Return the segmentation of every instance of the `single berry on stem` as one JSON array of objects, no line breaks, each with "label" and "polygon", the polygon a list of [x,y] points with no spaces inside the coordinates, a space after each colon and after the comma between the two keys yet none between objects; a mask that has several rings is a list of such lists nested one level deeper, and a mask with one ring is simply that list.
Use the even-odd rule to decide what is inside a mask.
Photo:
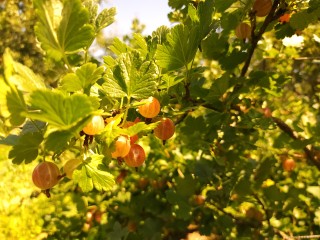
[{"label": "single berry on stem", "polygon": [[268,15],[271,10],[272,6],[272,0],[255,0],[254,4],[253,5],[253,11],[257,17],[264,17]]},{"label": "single berry on stem", "polygon": [[146,101],[147,101],[146,104],[142,105],[138,107],[139,112],[143,117],[148,118],[153,118],[157,116],[160,112],[160,103],[157,99],[153,97],[149,97]]},{"label": "single berry on stem", "polygon": [[93,135],[100,134],[103,130],[105,126],[104,124],[104,120],[102,116],[98,115],[94,116],[93,117],[89,123],[83,128],[83,132],[87,134],[88,135]]},{"label": "single berry on stem", "polygon": [[169,118],[162,118],[161,117],[160,122],[154,130],[154,135],[158,138],[162,140],[167,140],[171,138],[174,135],[175,131],[175,125],[173,121]]},{"label": "single berry on stem", "polygon": [[114,158],[118,158],[118,157],[122,158],[124,157],[129,153],[131,145],[130,141],[130,137],[124,136],[119,136],[115,143],[115,151],[111,153],[113,159]]},{"label": "single berry on stem", "polygon": [[39,188],[42,190],[47,190],[51,188],[56,185],[59,181],[60,177],[60,171],[58,167],[55,163],[51,162],[46,162],[46,161],[38,164],[33,171],[32,176],[33,183]]},{"label": "single berry on stem", "polygon": [[138,167],[142,166],[146,158],[145,152],[143,148],[139,145],[137,144],[133,144],[130,149],[129,153],[124,158],[125,163],[130,167]]},{"label": "single berry on stem", "polygon": [[245,39],[249,39],[251,36],[251,26],[248,24],[243,22],[241,23],[237,26],[235,30],[235,35],[236,33],[237,38],[244,40]]}]

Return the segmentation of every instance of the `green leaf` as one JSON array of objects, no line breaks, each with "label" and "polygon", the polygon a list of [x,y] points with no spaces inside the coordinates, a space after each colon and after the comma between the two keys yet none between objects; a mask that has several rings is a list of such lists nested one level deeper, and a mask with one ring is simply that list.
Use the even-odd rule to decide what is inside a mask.
[{"label": "green leaf", "polygon": [[54,4],[50,1],[40,0],[34,0],[34,5],[37,13],[38,21],[35,26],[35,33],[37,37],[41,44],[42,49],[46,51],[49,56],[59,61],[63,56],[57,37],[57,33],[56,35],[55,28],[57,23],[54,21],[55,17],[53,12],[54,12],[52,4]]},{"label": "green leaf", "polygon": [[94,37],[94,28],[89,24],[89,12],[82,4],[80,0],[74,0],[64,1],[63,9],[61,14],[62,18],[57,28],[56,27],[57,24],[54,20],[55,16],[53,12],[53,8],[48,1],[40,0],[35,0],[34,4],[37,10],[38,19],[39,19],[35,27],[35,32],[40,42],[43,49],[47,51],[48,55],[58,61],[62,59],[65,54],[70,54],[90,45]]},{"label": "green leaf", "polygon": [[72,176],[75,183],[78,183],[81,188],[83,192],[88,192],[92,190],[93,190],[93,183],[92,179],[88,176],[87,167],[86,168],[87,163],[83,163],[75,169]]},{"label": "green leaf", "polygon": [[159,86],[159,89],[168,89],[173,86],[183,81],[184,79],[184,78],[180,76],[175,76],[174,74],[170,74],[171,73],[167,74],[163,74],[161,77],[162,81],[162,85]]},{"label": "green leaf", "polygon": [[240,196],[244,196],[249,195],[252,193],[250,179],[250,175],[242,175],[244,176],[240,176],[240,177],[234,188],[234,192],[240,195]]},{"label": "green leaf", "polygon": [[212,29],[212,18],[214,10],[215,2],[214,0],[206,0],[208,1],[203,1],[199,2],[198,9],[199,23],[201,38],[203,38],[209,34],[209,33]]},{"label": "green leaf", "polygon": [[36,89],[42,89],[46,88],[44,81],[40,76],[36,74],[29,68],[28,67],[17,62],[16,63],[15,61],[13,66],[16,74],[13,75],[10,79],[10,81],[16,85],[19,89],[25,92],[31,92]]},{"label": "green leaf", "polygon": [[200,21],[198,15],[197,16],[197,11],[195,7],[196,6],[194,6],[191,4],[189,4],[188,7],[188,14],[192,21],[194,22],[198,22]]},{"label": "green leaf", "polygon": [[104,130],[105,131],[101,133],[101,138],[104,139],[105,144],[106,142],[107,147],[110,147],[115,138],[119,135],[120,127],[118,127],[122,119],[123,114],[118,114],[118,115],[114,117],[112,121],[107,124]]},{"label": "green leaf", "polygon": [[76,125],[71,128],[67,130],[60,130],[52,132],[46,137],[45,142],[45,147],[48,151],[52,151],[56,153],[64,150],[67,148],[72,137],[79,137],[79,133],[91,118],[91,114],[81,120]]},{"label": "green leaf", "polygon": [[212,85],[210,89],[211,90],[208,96],[206,96],[210,99],[218,99],[229,89],[230,85],[230,79],[227,73],[221,77],[213,81]]},{"label": "green leaf", "polygon": [[115,20],[115,18],[114,18],[116,14],[116,8],[113,7],[109,9],[103,9],[100,13],[96,19],[95,23],[96,31],[97,32],[98,32],[104,28],[112,24]]},{"label": "green leaf", "polygon": [[222,68],[226,70],[230,70],[236,68],[237,66],[245,61],[247,57],[247,53],[245,52],[239,51],[241,50],[234,49],[230,54],[225,57],[220,59],[219,61],[221,65]]},{"label": "green leaf", "polygon": [[149,61],[144,62],[143,63],[138,54],[134,53],[128,53],[124,54],[121,54],[117,60],[117,64],[114,68],[113,71],[108,68],[104,77],[105,82],[102,86],[107,93],[108,93],[110,97],[122,98],[123,97],[140,99],[149,97],[156,91],[156,87],[157,69],[154,63]]},{"label": "green leaf", "polygon": [[189,64],[195,56],[199,43],[200,39],[199,34],[199,27],[194,27],[190,28],[190,27],[179,24],[172,28],[170,32],[167,36],[167,42],[163,44],[158,46],[155,57],[156,58],[156,62],[159,66],[168,70],[169,71],[178,69]]},{"label": "green leaf", "polygon": [[184,197],[189,197],[193,195],[195,193],[197,181],[190,175],[187,175],[183,178],[176,178],[177,190],[177,194]]},{"label": "green leaf", "polygon": [[295,29],[303,30],[304,29],[310,24],[316,22],[320,14],[320,9],[319,7],[318,11],[314,11],[310,12],[306,10],[302,11],[292,14],[289,24]]},{"label": "green leaf", "polygon": [[172,190],[168,190],[165,192],[168,202],[169,202],[173,205],[172,210],[175,214],[176,214],[177,218],[186,220],[190,218],[191,217],[190,213],[191,211],[191,207],[187,200],[188,199],[184,196],[179,194],[179,193]]},{"label": "green leaf", "polygon": [[152,33],[152,39],[157,41],[155,42],[158,44],[162,44],[166,42],[167,42],[167,36],[170,31],[170,29],[166,26],[163,25],[159,27],[154,31]]},{"label": "green leaf", "polygon": [[17,86],[18,89],[24,92],[30,92],[36,89],[41,89],[46,88],[44,81],[40,76],[34,73],[31,69],[24,65],[18,62],[14,61],[8,49],[7,48],[4,54],[4,64],[6,68],[10,65],[9,75],[7,70],[7,72],[6,78],[9,82]]},{"label": "green leaf", "polygon": [[31,107],[34,111],[28,112],[28,116],[32,119],[36,119],[42,121],[47,122],[50,124],[63,130],[69,129],[73,127],[82,120],[87,117],[93,113],[93,109],[90,98],[86,95],[82,95],[74,94],[70,96],[66,96],[61,93],[48,90],[38,90],[31,93],[30,99]]},{"label": "green leaf", "polygon": [[46,150],[56,152],[58,152],[64,149],[66,146],[69,140],[73,137],[73,133],[67,130],[60,130],[58,131],[57,131],[50,133],[46,139],[45,144],[45,146]]},{"label": "green leaf", "polygon": [[146,131],[150,131],[157,127],[157,125],[160,123],[158,122],[147,124],[144,122],[139,122],[125,129],[122,129],[122,134],[129,135],[129,136],[133,136],[141,132]]},{"label": "green leaf", "polygon": [[228,41],[228,35],[221,35],[217,33],[213,32],[211,32],[209,36],[201,42],[201,46],[203,51],[203,54],[205,58],[217,60],[226,55],[227,55],[228,50],[229,46]]},{"label": "green leaf", "polygon": [[134,32],[133,37],[132,43],[135,47],[136,45],[135,50],[138,50],[144,58],[145,57],[146,57],[148,53],[148,47],[147,43],[145,39],[141,34],[135,33]]},{"label": "green leaf", "polygon": [[106,191],[111,190],[115,182],[113,175],[107,172],[107,167],[104,165],[103,160],[104,156],[95,154],[87,158],[78,169],[75,170],[73,174],[73,180],[81,186],[82,191],[87,192],[93,190],[93,187],[99,191]]},{"label": "green leaf", "polygon": [[184,5],[186,5],[190,2],[186,0],[169,0],[168,3],[169,6],[175,9],[178,9],[182,7]]},{"label": "green leaf", "polygon": [[75,92],[79,91],[83,89],[82,83],[78,76],[74,73],[67,73],[61,80],[61,89],[62,89],[69,92]]},{"label": "green leaf", "polygon": [[29,163],[36,159],[38,155],[38,150],[39,146],[43,140],[43,138],[41,134],[37,132],[33,133],[29,132],[19,137],[17,144],[13,146],[13,147],[9,153],[9,158],[12,159],[13,163],[17,164],[21,164],[24,160],[25,163]]},{"label": "green leaf", "polygon": [[25,116],[27,109],[25,101],[22,92],[17,89],[13,88],[11,88],[11,90],[7,92],[6,98],[8,111],[10,112],[10,123],[14,126],[18,126],[22,124],[25,120]]},{"label": "green leaf", "polygon": [[273,185],[267,188],[264,188],[263,191],[267,200],[270,201],[271,204],[275,204],[276,201],[278,201],[282,202],[286,197],[285,193],[281,192],[279,189],[276,185]]},{"label": "green leaf", "polygon": [[9,135],[5,138],[0,138],[0,145],[2,145],[13,146],[17,144],[20,137],[21,136],[11,134]]},{"label": "green leaf", "polygon": [[104,67],[101,67],[97,68],[97,65],[93,63],[86,63],[76,70],[76,72],[65,75],[61,81],[61,88],[67,91],[71,92],[75,92],[83,89],[84,90],[88,87],[95,83],[97,80],[101,78],[104,71]]},{"label": "green leaf", "polygon": [[7,106],[7,94],[10,90],[10,87],[6,84],[4,79],[0,76],[0,115],[1,117],[8,118],[10,115],[10,113]]},{"label": "green leaf", "polygon": [[279,24],[277,25],[276,25],[274,29],[275,29],[275,35],[277,39],[282,39],[286,37],[290,37],[290,36],[294,35],[296,30],[289,24]]},{"label": "green leaf", "polygon": [[231,6],[234,2],[234,0],[216,0],[214,1],[215,3],[215,8],[216,8],[218,12],[223,12]]},{"label": "green leaf", "polygon": [[120,223],[118,222],[119,221],[115,222],[113,227],[112,232],[108,233],[108,239],[113,240],[120,240],[127,239],[129,232],[127,228],[128,227],[122,227]]},{"label": "green leaf", "polygon": [[109,56],[105,56],[103,57],[104,63],[105,63],[107,67],[113,68],[116,64],[116,60],[110,56],[108,55]]},{"label": "green leaf", "polygon": [[119,38],[115,37],[112,44],[109,48],[111,51],[117,55],[121,55],[123,53],[127,53],[130,48],[130,47],[120,40]]},{"label": "green leaf", "polygon": [[33,121],[27,120],[24,124],[22,128],[21,134],[24,134],[30,132],[37,132],[41,131],[46,127],[46,123],[39,121]]},{"label": "green leaf", "polygon": [[84,3],[82,3],[88,11],[89,13],[89,20],[90,24],[94,24],[96,20],[98,13],[99,6],[96,1],[88,0],[84,1],[82,2]]},{"label": "green leaf", "polygon": [[63,18],[62,19],[58,29],[57,35],[62,51],[69,53],[73,53],[81,48],[88,47],[92,41],[94,37],[94,31],[92,26],[88,24],[89,20],[89,13],[87,9],[83,7],[80,0],[69,0],[64,2],[64,7],[62,13]]}]

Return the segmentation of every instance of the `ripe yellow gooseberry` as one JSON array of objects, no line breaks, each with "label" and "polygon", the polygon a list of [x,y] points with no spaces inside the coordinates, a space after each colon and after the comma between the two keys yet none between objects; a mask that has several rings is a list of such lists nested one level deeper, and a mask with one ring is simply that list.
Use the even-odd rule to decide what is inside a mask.
[{"label": "ripe yellow gooseberry", "polygon": [[102,116],[98,115],[94,116],[93,117],[89,123],[83,128],[83,132],[87,134],[88,135],[93,135],[100,134],[104,128],[105,127],[104,122],[104,120]]},{"label": "ripe yellow gooseberry", "polygon": [[254,4],[253,5],[253,10],[256,16],[259,17],[264,17],[268,15],[272,7],[272,0],[255,0]]},{"label": "ripe yellow gooseberry", "polygon": [[151,118],[155,117],[159,114],[160,110],[160,103],[157,99],[153,97],[149,97],[146,101],[147,101],[147,103],[138,107],[139,112],[143,117],[147,118]]},{"label": "ripe yellow gooseberry", "polygon": [[169,118],[162,118],[161,117],[160,122],[154,130],[154,135],[158,138],[162,140],[167,140],[173,136],[175,132],[175,126],[173,121]]},{"label": "ripe yellow gooseberry", "polygon": [[241,23],[237,26],[235,30],[235,35],[236,33],[237,38],[242,39],[247,39],[251,37],[251,26],[248,24],[243,22]]},{"label": "ripe yellow gooseberry", "polygon": [[32,178],[33,182],[36,186],[42,190],[47,190],[51,188],[56,185],[59,181],[60,173],[60,171],[58,167],[55,163],[51,162],[40,162],[34,169],[32,174]]},{"label": "ripe yellow gooseberry", "polygon": [[294,160],[295,159],[289,158],[287,158],[283,160],[282,165],[284,170],[286,171],[290,171],[294,170],[295,166],[296,168],[296,164]]},{"label": "ripe yellow gooseberry", "polygon": [[144,149],[140,145],[136,144],[133,144],[131,147],[129,152],[124,158],[125,163],[130,167],[138,167],[142,165],[143,165],[144,161],[145,161],[146,157]]},{"label": "ripe yellow gooseberry", "polygon": [[115,143],[115,151],[111,153],[112,157],[112,158],[116,158],[120,157],[122,158],[126,156],[129,153],[131,145],[130,140],[130,138],[126,136],[119,136]]}]

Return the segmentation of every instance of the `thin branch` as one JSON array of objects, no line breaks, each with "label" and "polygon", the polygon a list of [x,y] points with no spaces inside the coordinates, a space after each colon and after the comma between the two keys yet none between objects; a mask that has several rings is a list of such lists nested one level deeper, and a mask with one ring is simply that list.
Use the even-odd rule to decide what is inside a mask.
[{"label": "thin branch", "polygon": [[[280,119],[275,117],[272,117],[272,119],[281,130],[289,135],[292,139],[297,140],[305,140],[304,138],[300,136],[288,125]],[[303,148],[304,151],[308,160],[311,161],[320,171],[320,158],[318,157],[319,153],[320,152],[313,147],[315,146],[310,145]]]},{"label": "thin branch", "polygon": [[266,30],[268,26],[273,20],[278,18],[277,14],[275,14],[277,8],[280,2],[280,0],[275,0],[269,13],[265,19],[262,25],[257,34],[254,33],[255,27],[256,27],[255,20],[255,16],[253,21],[254,25],[252,26],[251,47],[249,50],[248,55],[248,57],[241,71],[241,75],[239,76],[243,77],[245,76],[247,72],[253,56],[255,50],[257,46],[258,42],[261,38],[263,34]]}]

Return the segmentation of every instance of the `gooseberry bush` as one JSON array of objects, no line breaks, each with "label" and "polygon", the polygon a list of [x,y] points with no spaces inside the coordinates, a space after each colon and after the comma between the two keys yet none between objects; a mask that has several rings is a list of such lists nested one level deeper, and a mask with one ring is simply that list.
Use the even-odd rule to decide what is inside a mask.
[{"label": "gooseberry bush", "polygon": [[[86,216],[76,222],[82,229],[74,229],[64,221],[61,226],[68,225],[70,229],[51,232],[49,237],[62,239],[88,237],[98,239],[190,239],[194,236],[206,235],[208,239],[234,239],[245,236],[254,239],[314,235],[320,231],[320,194],[319,101],[319,70],[315,56],[319,56],[319,27],[320,1],[262,0],[243,1],[229,0],[169,0],[169,6],[173,9],[168,18],[176,24],[172,27],[161,26],[147,37],[137,32],[123,40],[115,37],[106,48],[101,47],[105,54],[101,59],[91,53],[92,44],[101,42],[102,30],[112,24],[116,15],[115,8],[99,10],[95,0],[73,0],[63,1],[33,0],[37,20],[34,31],[47,68],[47,72],[39,73],[16,61],[9,48],[3,55],[4,69],[0,88],[1,144],[6,147],[8,158],[15,164],[38,164],[30,175],[36,187],[50,198],[72,196],[79,212],[84,212]],[[299,47],[284,45],[284,39],[303,35],[309,41]],[[55,212],[52,219],[68,219],[70,215]],[[54,224],[59,225],[59,220],[54,220]]]}]

